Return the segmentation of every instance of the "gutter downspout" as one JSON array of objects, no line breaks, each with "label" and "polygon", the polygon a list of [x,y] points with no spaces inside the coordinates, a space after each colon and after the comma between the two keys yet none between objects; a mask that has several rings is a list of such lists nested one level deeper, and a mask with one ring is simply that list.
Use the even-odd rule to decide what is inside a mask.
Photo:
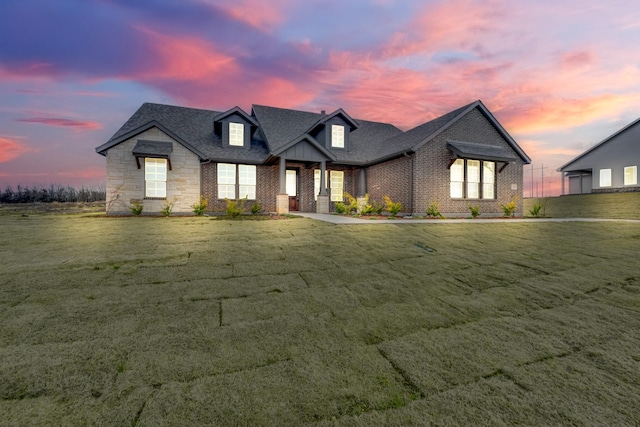
[{"label": "gutter downspout", "polygon": [[410,162],[409,181],[409,206],[410,210],[408,214],[413,215],[413,195],[414,173],[414,161],[413,156],[412,156],[406,152],[405,151],[404,156],[408,158]]}]

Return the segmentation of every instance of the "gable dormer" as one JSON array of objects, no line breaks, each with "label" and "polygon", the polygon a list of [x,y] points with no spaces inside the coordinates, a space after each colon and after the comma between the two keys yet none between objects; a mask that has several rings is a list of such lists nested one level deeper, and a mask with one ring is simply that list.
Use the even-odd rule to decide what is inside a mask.
[{"label": "gable dormer", "polygon": [[252,136],[258,126],[257,120],[245,112],[237,106],[227,111],[219,114],[214,117],[214,133],[220,137],[222,141],[222,146],[226,148],[239,148],[250,149]]},{"label": "gable dormer", "polygon": [[350,151],[350,133],[358,128],[359,124],[353,119],[342,109],[339,109],[328,115],[323,113],[323,115],[311,128],[308,133],[324,144],[327,149],[345,150]]}]

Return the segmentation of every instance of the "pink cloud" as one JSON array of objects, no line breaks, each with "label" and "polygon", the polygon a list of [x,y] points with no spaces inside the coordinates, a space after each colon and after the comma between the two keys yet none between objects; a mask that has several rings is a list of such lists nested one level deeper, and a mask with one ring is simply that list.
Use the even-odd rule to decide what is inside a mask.
[{"label": "pink cloud", "polygon": [[233,19],[242,22],[262,31],[269,32],[275,27],[281,25],[287,18],[285,10],[292,2],[285,0],[265,2],[250,0],[236,0],[233,2],[220,2],[219,7],[226,11]]},{"label": "pink cloud", "polygon": [[583,125],[603,117],[618,114],[621,109],[629,103],[629,95],[621,95],[608,94],[602,95],[572,99],[563,99],[559,98],[545,99],[539,102],[528,103],[521,106],[513,105],[503,112],[503,123],[517,133],[527,133],[546,132],[561,129],[567,129]]},{"label": "pink cloud", "polygon": [[26,153],[30,152],[35,150],[25,145],[10,138],[0,137],[0,163],[5,163],[10,161]]},{"label": "pink cloud", "polygon": [[594,52],[586,50],[582,50],[580,51],[576,51],[564,53],[560,58],[560,67],[565,70],[571,70],[588,66],[594,64],[596,60]]},{"label": "pink cloud", "polygon": [[224,54],[213,44],[195,37],[178,37],[165,35],[139,25],[137,29],[148,38],[151,49],[154,51],[156,64],[140,64],[139,70],[136,77],[142,79],[150,79],[154,80],[165,79],[171,79],[193,81],[209,78],[221,78],[238,72],[238,67],[233,57]]},{"label": "pink cloud", "polygon": [[83,121],[60,118],[38,117],[31,117],[33,118],[17,119],[15,120],[18,122],[36,124],[58,127],[68,128],[72,128],[78,130],[93,130],[102,129],[102,125],[96,122],[90,121]]}]

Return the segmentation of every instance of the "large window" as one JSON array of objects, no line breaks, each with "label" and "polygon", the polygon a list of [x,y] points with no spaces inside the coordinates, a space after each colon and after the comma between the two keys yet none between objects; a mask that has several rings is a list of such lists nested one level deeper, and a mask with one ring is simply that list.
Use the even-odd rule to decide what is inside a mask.
[{"label": "large window", "polygon": [[495,199],[495,162],[484,161],[468,159],[458,159],[450,166],[450,194],[451,198],[486,199]]},{"label": "large window", "polygon": [[220,163],[217,166],[218,199],[222,199],[226,198],[235,199],[237,194],[239,198],[246,198],[252,200],[256,199],[256,165],[240,165]]},{"label": "large window", "polygon": [[602,187],[609,187],[612,185],[611,176],[611,169],[601,169],[600,172],[599,186]]},{"label": "large window", "polygon": [[331,140],[331,146],[334,147],[340,148],[344,148],[344,126],[340,125],[332,125],[331,128],[332,135]]},{"label": "large window", "polygon": [[154,198],[166,198],[167,170],[167,159],[149,158],[145,158],[145,197]]},{"label": "large window", "polygon": [[624,168],[624,185],[637,185],[637,166],[630,166]]},{"label": "large window", "polygon": [[234,146],[244,146],[244,126],[243,124],[231,122],[229,125],[229,145]]},{"label": "large window", "polygon": [[[325,171],[325,185],[329,186],[330,201],[344,201],[344,171]],[[314,199],[316,199],[320,191],[320,170],[316,169],[314,172]]]}]

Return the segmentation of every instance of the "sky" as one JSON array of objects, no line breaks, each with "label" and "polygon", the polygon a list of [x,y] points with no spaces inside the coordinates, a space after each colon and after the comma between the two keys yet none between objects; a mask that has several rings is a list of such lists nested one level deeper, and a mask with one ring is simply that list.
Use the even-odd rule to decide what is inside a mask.
[{"label": "sky", "polygon": [[524,197],[560,195],[561,176],[556,169],[640,116],[640,4],[623,0],[394,0],[179,0],[1,0],[0,7],[0,187],[66,185],[95,188],[105,187],[106,161],[94,149],[108,140],[142,103],[151,102],[223,111],[238,106],[250,113],[252,104],[313,111],[344,109],[353,118],[392,123],[405,131],[479,98],[533,161],[525,170]]}]

